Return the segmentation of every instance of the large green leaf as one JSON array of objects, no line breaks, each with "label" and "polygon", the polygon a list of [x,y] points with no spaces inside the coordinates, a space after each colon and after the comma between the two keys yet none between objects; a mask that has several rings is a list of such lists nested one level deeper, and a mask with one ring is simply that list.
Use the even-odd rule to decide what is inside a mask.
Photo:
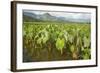
[{"label": "large green leaf", "polygon": [[76,50],[75,49],[74,45],[72,45],[70,46],[70,50],[72,53]]},{"label": "large green leaf", "polygon": [[62,51],[64,47],[65,43],[64,38],[60,39],[61,38],[57,38],[56,44],[56,48],[60,51],[61,51],[61,55],[62,53]]},{"label": "large green leaf", "polygon": [[64,30],[64,37],[67,43],[68,39],[68,35],[67,31]]},{"label": "large green leaf", "polygon": [[85,47],[89,47],[90,45],[90,39],[86,37],[83,38],[84,46]]}]

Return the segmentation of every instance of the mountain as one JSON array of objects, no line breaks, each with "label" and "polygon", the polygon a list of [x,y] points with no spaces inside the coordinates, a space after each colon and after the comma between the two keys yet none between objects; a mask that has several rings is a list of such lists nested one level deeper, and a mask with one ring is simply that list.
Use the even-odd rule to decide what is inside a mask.
[{"label": "mountain", "polygon": [[23,15],[23,21],[27,22],[38,21],[40,20],[36,18],[38,16],[36,14],[29,12],[24,12]]},{"label": "mountain", "polygon": [[78,18],[68,17],[58,16],[54,16],[49,13],[40,14],[36,14],[31,12],[23,12],[23,20],[26,22],[39,21],[51,21],[64,22],[88,22],[89,24],[90,20],[90,19],[86,17]]},{"label": "mountain", "polygon": [[43,21],[57,21],[57,17],[53,16],[48,13],[45,13],[40,16]]},{"label": "mountain", "polygon": [[57,17],[53,16],[48,13],[43,13],[45,14],[38,15],[34,13],[28,12],[24,12],[23,15],[23,20],[27,22],[30,21],[28,22],[33,21],[57,21],[59,19]]},{"label": "mountain", "polygon": [[37,15],[33,13],[29,12],[23,12],[23,15],[26,16],[35,18]]}]

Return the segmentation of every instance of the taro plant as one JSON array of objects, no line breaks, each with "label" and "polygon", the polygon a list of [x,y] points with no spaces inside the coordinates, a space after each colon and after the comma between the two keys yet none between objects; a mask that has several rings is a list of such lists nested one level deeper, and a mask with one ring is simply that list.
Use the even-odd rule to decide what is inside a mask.
[{"label": "taro plant", "polygon": [[[81,24],[81,26],[77,25],[59,24],[61,23],[57,24],[52,24],[48,23],[48,25],[43,24],[43,22],[41,22],[37,24],[25,24],[23,28],[24,32],[23,33],[23,40],[24,48],[27,49],[28,54],[32,57],[33,56],[38,56],[39,59],[43,59],[39,57],[42,56],[42,52],[46,51],[48,54],[48,60],[51,60],[51,56],[52,58],[54,54],[55,55],[55,53],[57,53],[59,53],[57,54],[60,58],[62,55],[63,54],[68,54],[69,58],[69,59],[73,60],[74,59],[90,59],[91,57],[91,51],[90,53],[91,49],[90,34],[89,35],[90,31],[90,27],[86,25],[82,26]],[[54,51],[56,52],[54,53]],[[60,53],[60,55],[58,54]],[[67,58],[67,55],[66,56]]]}]

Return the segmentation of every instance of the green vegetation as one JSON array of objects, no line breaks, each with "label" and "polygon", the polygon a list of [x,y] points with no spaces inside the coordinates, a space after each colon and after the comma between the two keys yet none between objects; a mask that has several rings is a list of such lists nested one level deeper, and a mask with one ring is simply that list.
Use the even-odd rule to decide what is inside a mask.
[{"label": "green vegetation", "polygon": [[91,58],[91,40],[90,42],[91,36],[91,29],[90,24],[84,23],[74,23],[70,22],[66,23],[58,22],[60,23],[56,22],[24,22],[23,25],[23,57],[24,55],[23,60],[23,62],[27,62],[42,61],[48,61],[65,60],[86,60]]}]

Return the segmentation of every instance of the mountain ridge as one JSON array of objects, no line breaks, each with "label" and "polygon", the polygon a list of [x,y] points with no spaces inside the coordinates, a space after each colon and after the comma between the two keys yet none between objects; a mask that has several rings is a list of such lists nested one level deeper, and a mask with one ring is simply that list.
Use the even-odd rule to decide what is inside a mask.
[{"label": "mountain ridge", "polygon": [[[50,13],[38,14],[37,14],[30,12],[23,12],[23,20],[25,21],[51,21],[64,22],[83,22],[90,23],[90,20],[88,19],[82,19],[68,18],[66,16],[66,18],[62,16],[59,17],[51,15]],[[27,19],[28,20],[26,20],[26,19]]]}]

